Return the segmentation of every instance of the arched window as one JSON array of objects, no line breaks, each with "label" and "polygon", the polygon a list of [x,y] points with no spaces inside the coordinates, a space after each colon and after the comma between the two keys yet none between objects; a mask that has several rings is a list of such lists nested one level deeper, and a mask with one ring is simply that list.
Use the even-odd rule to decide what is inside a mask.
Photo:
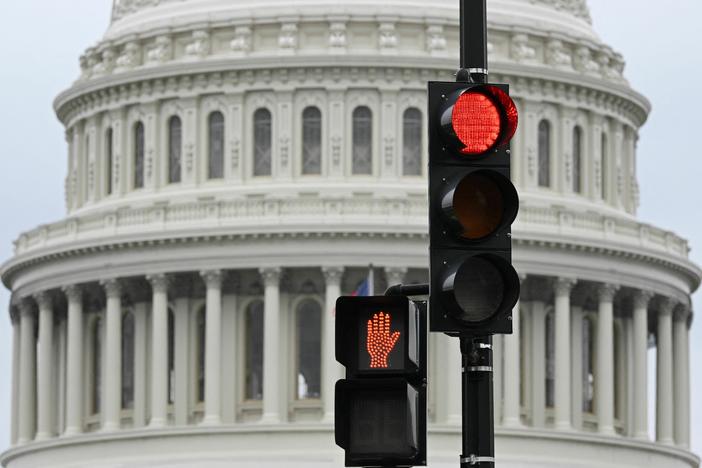
[{"label": "arched window", "polygon": [[582,183],[581,179],[582,175],[582,131],[581,127],[577,126],[573,129],[573,152],[572,156],[573,162],[573,193],[581,193],[582,189]]},{"label": "arched window", "polygon": [[545,388],[546,392],[545,399],[545,406],[552,409],[555,405],[555,322],[554,324],[555,317],[553,312],[549,312],[546,316],[545,321],[545,340],[546,338],[545,347],[546,370],[545,375]]},{"label": "arched window", "polygon": [[601,153],[601,198],[606,201],[608,192],[607,190],[608,178],[608,142],[607,135],[603,133],[602,136],[601,146],[602,144]]},{"label": "arched window", "polygon": [[224,178],[224,140],[225,136],[224,131],[224,117],[221,112],[215,111],[210,114],[208,120],[208,178],[213,179]]},{"label": "arched window", "polygon": [[91,414],[98,414],[101,408],[102,374],[102,351],[103,347],[102,336],[102,319],[98,317],[93,323],[90,335],[92,355],[92,360],[90,370],[90,406]]},{"label": "arched window", "polygon": [[541,187],[550,187],[550,169],[551,137],[551,130],[549,122],[543,119],[538,126],[538,185]]},{"label": "arched window", "polygon": [[173,116],[169,119],[168,126],[168,154],[169,158],[168,171],[168,183],[177,183],[181,181],[182,142],[182,126],[181,119],[177,116]]},{"label": "arched window", "polygon": [[168,316],[168,400],[169,404],[173,404],[175,401],[175,323],[173,311],[169,309]]},{"label": "arched window", "polygon": [[302,174],[309,175],[317,175],[321,174],[321,153],[322,131],[321,111],[316,107],[308,107],[304,109],[302,116]]},{"label": "arched window", "polygon": [[144,187],[144,147],[145,143],[144,126],[142,122],[137,122],[134,128],[134,153],[133,157],[134,163],[134,188],[136,189]]},{"label": "arched window", "polygon": [[198,402],[204,402],[205,394],[205,360],[206,320],[206,310],[204,306],[198,311],[196,318],[196,400]]},{"label": "arched window", "polygon": [[298,305],[296,313],[296,367],[297,371],[295,376],[296,394],[298,399],[315,399],[320,397],[321,389],[321,308],[317,301],[309,299],[303,301]]},{"label": "arched window", "polygon": [[253,131],[254,149],[253,176],[268,176],[272,175],[272,119],[270,111],[264,108],[259,108],[254,114]]},{"label": "arched window", "polygon": [[594,389],[595,381],[595,376],[594,341],[595,337],[593,320],[588,317],[583,318],[582,335],[582,410],[586,413],[594,413],[594,399],[595,393]]},{"label": "arched window", "polygon": [[112,194],[113,189],[112,185],[112,181],[113,173],[112,175],[113,161],[113,130],[111,127],[106,130],[105,139],[105,150],[106,188],[106,194],[108,195]]},{"label": "arched window", "polygon": [[263,367],[264,305],[262,301],[256,300],[247,306],[245,314],[245,385],[244,398],[247,400],[261,400],[263,397]]},{"label": "arched window", "polygon": [[418,176],[422,174],[422,114],[420,110],[416,108],[408,108],[403,115],[403,159],[402,161],[403,175],[408,176]]},{"label": "arched window", "polygon": [[352,122],[352,173],[358,175],[368,175],[372,174],[372,115],[371,111],[368,107],[362,106],[355,109],[353,113]]},{"label": "arched window", "polygon": [[122,318],[122,357],[121,386],[121,408],[125,409],[129,409],[133,408],[134,400],[134,343],[134,315],[130,312],[126,312]]}]

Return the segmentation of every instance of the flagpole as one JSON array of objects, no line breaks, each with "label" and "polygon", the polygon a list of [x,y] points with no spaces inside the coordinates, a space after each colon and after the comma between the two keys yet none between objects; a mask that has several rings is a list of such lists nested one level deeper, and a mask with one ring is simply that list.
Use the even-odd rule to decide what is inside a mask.
[{"label": "flagpole", "polygon": [[369,285],[368,286],[368,295],[370,296],[374,296],[374,278],[373,265],[369,263],[368,281]]}]

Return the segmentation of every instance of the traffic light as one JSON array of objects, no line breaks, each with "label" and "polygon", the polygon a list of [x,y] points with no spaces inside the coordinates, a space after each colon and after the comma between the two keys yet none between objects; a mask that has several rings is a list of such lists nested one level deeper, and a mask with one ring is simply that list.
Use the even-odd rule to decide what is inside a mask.
[{"label": "traffic light", "polygon": [[430,330],[465,336],[478,336],[512,332],[511,312],[519,296],[519,279],[511,263],[511,224],[517,216],[519,201],[517,192],[510,179],[510,140],[516,131],[518,114],[507,85],[498,85],[452,82],[429,82],[429,135],[430,306]]},{"label": "traffic light", "polygon": [[346,369],[346,379],[337,381],[335,389],[335,442],[346,451],[345,466],[418,466],[426,464],[426,303],[415,303],[403,296],[372,296],[368,297],[340,297],[336,304],[336,358]]}]

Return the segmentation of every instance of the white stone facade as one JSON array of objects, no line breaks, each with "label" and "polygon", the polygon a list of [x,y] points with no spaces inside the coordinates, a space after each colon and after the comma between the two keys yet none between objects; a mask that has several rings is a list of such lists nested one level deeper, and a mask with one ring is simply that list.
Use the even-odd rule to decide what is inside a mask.
[{"label": "white stone facade", "polygon": [[[106,36],[81,57],[81,77],[55,100],[55,109],[67,132],[66,218],[19,235],[14,257],[2,266],[2,280],[14,294],[10,314],[14,325],[12,447],[0,457],[4,467],[98,467],[341,466],[341,451],[333,443],[333,382],[342,375],[333,355],[333,305],[337,296],[354,291],[371,261],[376,267],[376,291],[395,283],[427,281],[426,150],[412,152],[418,137],[426,147],[426,81],[451,79],[458,54],[457,1],[387,0],[381,4],[355,0],[340,4],[328,1],[118,0]],[[499,466],[699,467],[699,459],[689,452],[689,352],[690,294],[698,287],[702,272],[688,260],[688,244],[675,234],[637,221],[636,141],[650,109],[649,102],[626,84],[623,58],[596,38],[585,0],[489,0],[491,81],[508,81],[522,120],[513,144],[513,178],[522,202],[514,230],[514,261],[524,289],[515,314],[515,335],[496,338],[496,440]],[[429,465],[455,465],[460,447],[460,357],[455,339],[430,337]],[[649,439],[646,354],[650,345],[658,348],[656,440]]]}]

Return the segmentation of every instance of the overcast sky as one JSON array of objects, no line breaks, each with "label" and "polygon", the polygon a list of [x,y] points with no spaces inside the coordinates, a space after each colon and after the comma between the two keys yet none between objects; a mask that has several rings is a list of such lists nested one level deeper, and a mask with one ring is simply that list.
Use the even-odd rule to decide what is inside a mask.
[{"label": "overcast sky", "polygon": [[[89,46],[95,43],[106,29],[109,19],[111,0],[1,0],[0,6],[0,186],[2,222],[0,226],[0,262],[12,256],[12,243],[22,231],[62,218],[64,211],[63,183],[67,164],[63,129],[54,116],[52,105],[53,98],[78,76],[78,56]],[[699,0],[674,0],[663,2],[632,0],[590,0],[595,29],[606,42],[623,54],[627,62],[626,75],[635,89],[647,96],[653,104],[653,112],[642,130],[638,150],[638,174],[641,190],[640,220],[674,231],[691,241],[693,261],[702,265],[702,222],[698,210],[702,202],[696,188],[702,183],[702,153],[696,145],[702,100],[699,95],[702,64],[700,57],[702,4]],[[9,302],[9,293],[0,286],[0,445],[0,452],[8,445],[11,366],[11,328],[5,305]],[[696,396],[702,392],[702,323],[698,316],[694,324],[691,338],[693,447],[697,453],[702,453],[702,403]],[[695,310],[702,313],[702,294],[694,295]]]}]

